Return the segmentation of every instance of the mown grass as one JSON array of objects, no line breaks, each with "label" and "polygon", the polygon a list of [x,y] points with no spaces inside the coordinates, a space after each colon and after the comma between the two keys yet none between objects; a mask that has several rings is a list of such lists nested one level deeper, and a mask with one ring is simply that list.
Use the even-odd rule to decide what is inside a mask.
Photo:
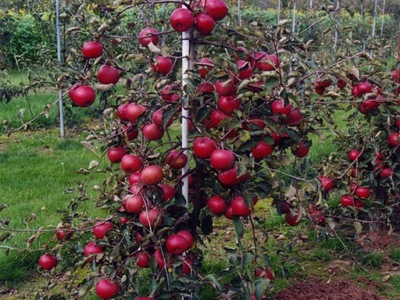
[{"label": "mown grass", "polygon": [[[34,233],[29,230],[48,225],[56,226],[61,221],[61,216],[56,213],[57,209],[66,208],[73,194],[65,192],[77,190],[76,180],[84,181],[85,177],[76,173],[79,168],[88,166],[89,161],[97,158],[94,154],[84,149],[80,143],[79,138],[62,141],[58,138],[58,129],[42,131],[13,133],[10,137],[0,136],[0,203],[7,206],[0,214],[0,220],[9,220],[8,228],[15,230],[13,238],[6,243],[0,244],[1,247],[13,249],[23,247],[26,239]],[[0,252],[0,280],[18,280],[23,278],[27,275],[26,269],[31,267],[31,259],[36,259],[38,254],[22,254],[17,251],[11,251],[9,255]],[[50,232],[39,239],[32,247],[40,249],[42,243],[47,241],[54,235]],[[94,176],[93,184],[101,180],[101,176]]]}]

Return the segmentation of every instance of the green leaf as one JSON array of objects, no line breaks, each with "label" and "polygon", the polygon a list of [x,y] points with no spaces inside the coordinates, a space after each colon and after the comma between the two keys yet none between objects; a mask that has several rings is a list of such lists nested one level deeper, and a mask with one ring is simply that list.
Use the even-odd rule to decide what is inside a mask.
[{"label": "green leaf", "polygon": [[204,279],[210,281],[214,288],[215,288],[219,291],[222,291],[222,289],[221,285],[213,274],[210,274],[206,276],[205,275]]},{"label": "green leaf", "polygon": [[239,238],[243,238],[244,234],[244,229],[243,224],[240,218],[236,216],[234,216],[233,221],[234,227],[237,234]]},{"label": "green leaf", "polygon": [[254,284],[255,296],[257,300],[263,299],[262,298],[266,291],[266,289],[268,285],[268,280],[265,278],[260,278],[256,280],[255,279]]}]

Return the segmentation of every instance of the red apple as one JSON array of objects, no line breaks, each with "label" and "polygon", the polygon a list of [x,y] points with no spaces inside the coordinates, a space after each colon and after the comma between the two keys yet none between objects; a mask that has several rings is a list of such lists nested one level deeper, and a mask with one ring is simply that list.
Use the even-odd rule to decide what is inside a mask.
[{"label": "red apple", "polygon": [[387,178],[391,177],[393,175],[393,171],[390,167],[387,167],[383,168],[380,174],[380,177],[384,179]]},{"label": "red apple", "polygon": [[195,155],[199,158],[205,159],[209,159],[210,158],[212,153],[217,149],[217,142],[214,140],[210,138],[203,136],[205,137],[197,137],[193,142],[193,151]]},{"label": "red apple", "polygon": [[213,93],[215,89],[214,88],[213,84],[209,82],[201,82],[197,87],[197,92],[200,94],[209,93],[209,94]]},{"label": "red apple", "polygon": [[82,48],[82,53],[83,57],[88,59],[93,58],[97,58],[101,56],[103,52],[103,47],[101,43],[96,41],[88,41],[90,42],[85,42]]},{"label": "red apple", "polygon": [[252,210],[246,203],[244,198],[241,196],[237,196],[235,197],[234,197],[231,203],[232,214],[235,216],[247,216],[251,214]]},{"label": "red apple", "polygon": [[121,160],[121,169],[127,173],[134,173],[138,171],[142,168],[143,165],[142,160],[140,157],[130,154],[125,154]]},{"label": "red apple", "polygon": [[204,8],[205,12],[207,12],[215,21],[222,20],[228,13],[229,9],[226,3],[222,0],[201,0],[199,5]]},{"label": "red apple", "polygon": [[298,225],[301,221],[301,218],[300,218],[298,213],[293,211],[286,213],[285,217],[286,221],[286,223],[290,226],[294,226]]},{"label": "red apple", "polygon": [[100,83],[105,84],[115,84],[119,81],[120,77],[120,74],[117,68],[107,65],[102,65],[99,69],[98,71],[97,78]]},{"label": "red apple", "polygon": [[223,149],[216,149],[211,155],[210,159],[210,163],[212,167],[218,170],[222,170],[231,168],[233,166],[235,158],[234,154],[229,150]]},{"label": "red apple", "polygon": [[81,85],[83,86],[78,86],[75,90],[74,88],[72,99],[75,104],[80,107],[87,107],[91,105],[95,102],[96,98],[96,93],[92,87],[85,85]]},{"label": "red apple", "polygon": [[165,102],[170,103],[175,103],[180,99],[180,95],[179,94],[172,91],[170,91],[174,89],[174,86],[172,85],[165,85],[162,89],[160,93],[161,97]]},{"label": "red apple", "polygon": [[291,111],[291,106],[289,103],[285,105],[285,104],[284,100],[282,100],[278,99],[280,100],[275,100],[271,102],[270,107],[271,105],[271,114],[274,115],[279,114],[284,115],[288,115]]},{"label": "red apple", "polygon": [[181,230],[177,232],[177,235],[180,235],[184,237],[187,241],[187,249],[191,249],[192,248],[194,244],[194,240],[193,236],[190,231],[186,230]]},{"label": "red apple", "polygon": [[177,169],[182,169],[186,164],[188,160],[188,158],[186,154],[178,150],[174,149],[170,151],[170,152],[166,158],[166,163],[172,167],[170,168]]},{"label": "red apple", "polygon": [[142,196],[138,194],[126,198],[124,202],[124,205],[126,212],[131,213],[139,213],[143,211],[144,207],[144,200]]},{"label": "red apple", "polygon": [[136,123],[137,119],[144,113],[146,112],[147,108],[144,106],[143,105],[132,102],[133,103],[129,103],[124,110],[126,119],[130,121],[132,123]]},{"label": "red apple", "polygon": [[[162,219],[162,215],[160,214],[160,210],[157,208],[153,208],[151,209],[142,211],[139,216],[139,220],[143,227],[148,228],[146,229],[157,227],[161,221]],[[156,222],[157,220],[157,224]]]},{"label": "red apple", "polygon": [[272,154],[273,150],[274,149],[272,145],[268,144],[263,141],[259,141],[251,150],[252,156],[253,156],[255,160],[260,160]]},{"label": "red apple", "polygon": [[157,140],[161,139],[164,135],[164,128],[156,125],[157,124],[151,123],[144,125],[142,130],[144,138],[149,141]]},{"label": "red apple", "polygon": [[342,89],[346,87],[347,86],[347,82],[342,78],[338,78],[337,84],[338,88]]},{"label": "red apple", "polygon": [[352,161],[358,160],[361,155],[361,152],[360,151],[356,149],[353,149],[349,151],[348,156],[349,160]]},{"label": "red apple", "polygon": [[394,132],[390,134],[388,138],[388,143],[392,146],[396,147],[400,145],[400,133],[398,132]]},{"label": "red apple", "polygon": [[54,255],[47,253],[40,256],[39,261],[39,265],[42,269],[46,270],[50,270],[57,266],[58,262],[58,260]]},{"label": "red apple", "polygon": [[213,110],[211,113],[210,117],[209,122],[206,127],[208,130],[212,128],[217,128],[222,121],[230,117],[229,115],[225,113],[220,110]]},{"label": "red apple", "polygon": [[365,199],[369,198],[371,194],[371,190],[367,187],[360,186],[362,187],[357,187],[357,189],[355,191],[355,195],[361,198],[361,199]]},{"label": "red apple", "polygon": [[153,113],[152,118],[153,123],[160,127],[164,128],[165,127],[169,127],[173,122],[173,117],[171,116],[168,120],[164,120],[164,110],[162,109],[158,109]]},{"label": "red apple", "polygon": [[93,228],[93,234],[95,235],[96,239],[103,239],[106,235],[106,233],[114,227],[113,223],[112,223],[108,221],[99,221],[98,223],[97,221]]},{"label": "red apple", "polygon": [[285,124],[289,126],[300,126],[302,122],[303,118],[302,113],[301,115],[300,109],[292,109],[286,116],[285,120]]},{"label": "red apple", "polygon": [[154,58],[154,62],[152,63],[151,64],[152,69],[154,72],[163,74],[165,76],[172,70],[173,66],[173,62],[170,58],[158,55]]},{"label": "red apple", "polygon": [[166,184],[159,184],[159,187],[162,189],[163,193],[163,199],[164,201],[168,201],[174,197],[175,195],[175,189],[172,187]]},{"label": "red apple", "polygon": [[230,96],[235,94],[237,89],[235,84],[232,79],[230,79],[223,81],[217,80],[215,83],[215,89],[219,96]]},{"label": "red apple", "polygon": [[218,172],[218,180],[224,185],[229,186],[233,186],[239,183],[238,173],[237,170],[237,166],[233,166],[232,168],[225,170],[221,171],[220,169]]},{"label": "red apple", "polygon": [[177,234],[173,234],[166,239],[166,248],[169,253],[176,255],[182,254],[183,252],[187,250],[189,245],[188,242],[184,236]]},{"label": "red apple", "polygon": [[135,172],[137,173],[133,173],[129,174],[129,182],[131,185],[135,184],[139,184],[142,183],[141,178],[141,173],[139,172]]},{"label": "red apple", "polygon": [[161,167],[157,165],[149,165],[144,168],[141,172],[141,181],[146,185],[153,185],[158,184],[163,180],[164,176],[163,171]]},{"label": "red apple", "polygon": [[350,206],[354,206],[354,198],[350,195],[345,194],[347,195],[341,195],[341,199],[340,201],[342,206],[345,207]]},{"label": "red apple", "polygon": [[107,154],[108,158],[111,163],[120,163],[123,157],[127,154],[127,150],[122,146],[113,146],[115,147],[110,147],[107,152]]},{"label": "red apple", "polygon": [[279,67],[280,63],[279,58],[274,54],[269,55],[265,52],[262,51],[255,53],[254,58],[255,56],[256,64],[255,62],[255,67],[263,71],[270,71],[274,70]]},{"label": "red apple", "polygon": [[241,60],[237,60],[238,74],[238,78],[242,80],[247,79],[251,77],[253,73],[253,68],[250,62],[249,61]]},{"label": "red apple", "polygon": [[209,14],[200,12],[195,17],[195,27],[198,32],[204,35],[208,35],[212,32],[215,27],[215,22],[214,20]]},{"label": "red apple", "polygon": [[194,25],[195,19],[191,11],[185,8],[179,8],[175,10],[174,10],[171,15],[169,20],[170,22],[171,27],[175,30],[179,32],[183,32],[188,30]]},{"label": "red apple", "polygon": [[160,270],[164,268],[166,264],[165,261],[164,256],[160,248],[156,248],[153,255],[157,264]]},{"label": "red apple", "polygon": [[220,215],[224,214],[227,209],[227,205],[224,199],[219,196],[212,196],[212,197],[208,199],[207,204],[211,212],[216,215]]},{"label": "red apple", "polygon": [[136,256],[137,260],[136,265],[141,268],[145,268],[149,267],[149,266],[151,259],[149,255],[144,251],[141,251],[136,254]]},{"label": "red apple", "polygon": [[72,237],[73,233],[72,229],[70,228],[66,228],[60,227],[55,230],[55,233],[58,240],[68,240]]},{"label": "red apple", "polygon": [[328,177],[327,177],[320,175],[316,177],[320,180],[323,191],[327,192],[334,188],[334,180]]},{"label": "red apple", "polygon": [[145,27],[139,34],[139,43],[143,46],[147,48],[151,41],[154,45],[157,45],[159,41],[159,34],[157,29],[149,27]]},{"label": "red apple", "polygon": [[300,158],[302,158],[308,155],[310,148],[304,141],[301,141],[296,147],[292,149],[292,153],[297,157]]},{"label": "red apple", "polygon": [[234,111],[239,109],[242,102],[233,95],[231,96],[223,96],[219,97],[217,104],[219,109],[225,113],[229,115],[233,113]]},{"label": "red apple", "polygon": [[[104,250],[103,249],[101,246],[96,244],[96,242],[92,241],[86,244],[84,248],[84,255],[85,257],[90,256],[94,254],[98,254],[103,253]],[[90,259],[89,261],[91,261]]]},{"label": "red apple", "polygon": [[119,285],[115,282],[109,279],[100,279],[96,285],[95,291],[98,297],[99,297],[104,300],[107,300],[113,297],[119,293]]}]

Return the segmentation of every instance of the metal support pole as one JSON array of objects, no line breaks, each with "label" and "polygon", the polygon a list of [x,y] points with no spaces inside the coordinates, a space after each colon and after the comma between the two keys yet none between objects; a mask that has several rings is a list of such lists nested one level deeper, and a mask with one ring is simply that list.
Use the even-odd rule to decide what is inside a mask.
[{"label": "metal support pole", "polygon": [[[61,57],[61,25],[59,16],[60,12],[60,5],[59,0],[56,0],[56,22],[57,42],[57,56],[59,68],[61,65],[62,60]],[[63,101],[62,97],[63,93],[61,88],[60,87],[59,94],[59,109],[60,129],[60,137],[63,141],[65,138],[65,130],[64,126],[63,109]]]}]

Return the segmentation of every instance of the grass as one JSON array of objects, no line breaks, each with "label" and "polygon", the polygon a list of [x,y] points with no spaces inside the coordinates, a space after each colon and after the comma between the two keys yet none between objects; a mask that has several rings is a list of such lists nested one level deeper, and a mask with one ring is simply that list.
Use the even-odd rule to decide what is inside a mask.
[{"label": "grass", "polygon": [[[0,195],[0,203],[5,204],[6,208],[0,212],[0,219],[9,221],[8,227],[15,230],[25,230],[29,232],[14,232],[14,237],[6,243],[1,244],[2,247],[21,248],[28,237],[33,234],[30,230],[46,225],[57,225],[62,218],[55,211],[68,205],[71,195],[65,192],[76,189],[76,180],[85,181],[84,176],[77,176],[75,171],[83,166],[87,166],[90,161],[95,159],[94,154],[83,149],[79,141],[70,139],[62,141],[57,137],[58,129],[44,131],[15,133],[9,137],[1,136],[0,141]],[[22,255],[12,250],[8,256],[0,252],[0,280],[17,280],[25,278],[24,267],[30,267],[30,258],[36,260],[38,254],[28,254]],[[32,245],[35,249],[40,247],[41,242],[48,241],[51,233],[45,235]],[[92,184],[100,180],[102,176],[95,176],[95,180]],[[14,260],[17,254],[19,260]]]}]

